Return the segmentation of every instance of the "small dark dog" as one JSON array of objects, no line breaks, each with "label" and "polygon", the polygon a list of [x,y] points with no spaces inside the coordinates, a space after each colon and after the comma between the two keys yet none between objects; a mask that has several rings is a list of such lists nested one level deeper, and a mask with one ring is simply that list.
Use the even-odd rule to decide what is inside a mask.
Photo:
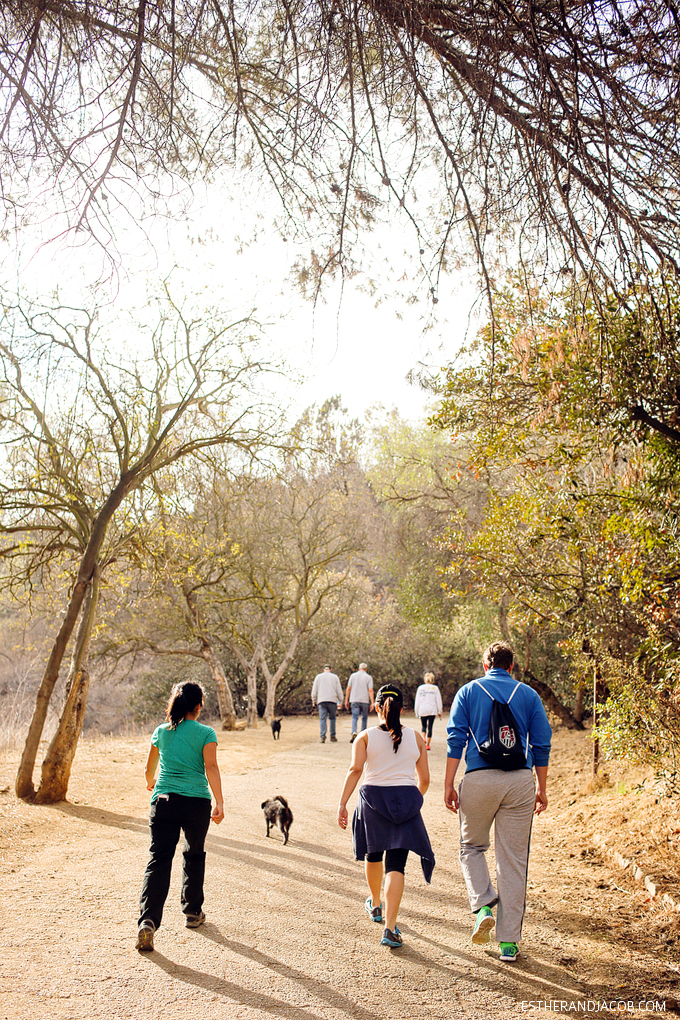
[{"label": "small dark dog", "polygon": [[271,723],[271,727],[272,733],[274,739],[280,739],[281,723],[281,719],[273,719]]},{"label": "small dark dog", "polygon": [[269,837],[270,833],[270,829],[277,825],[284,836],[284,846],[288,841],[290,828],[293,822],[293,815],[286,800],[278,794],[275,798],[269,799],[263,802],[261,806],[264,812],[267,827],[266,836]]}]

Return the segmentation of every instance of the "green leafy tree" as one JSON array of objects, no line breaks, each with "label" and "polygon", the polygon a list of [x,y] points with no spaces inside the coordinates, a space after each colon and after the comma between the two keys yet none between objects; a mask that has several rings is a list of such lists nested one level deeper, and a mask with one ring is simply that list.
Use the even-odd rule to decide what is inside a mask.
[{"label": "green leafy tree", "polygon": [[[646,718],[667,714],[672,701],[656,695],[669,685],[653,679],[673,673],[680,634],[676,609],[680,558],[676,524],[677,503],[671,482],[677,470],[675,354],[676,300],[672,288],[661,289],[631,307],[602,313],[586,305],[580,317],[535,293],[507,292],[495,338],[483,330],[465,366],[449,369],[437,425],[464,435],[470,443],[471,461],[488,491],[481,523],[458,514],[449,536],[453,555],[450,573],[456,590],[504,594],[513,617],[532,633],[547,628],[558,636],[579,687],[587,674],[595,677],[595,699],[611,696],[612,717],[602,732],[613,747],[615,701],[630,706],[634,683],[628,690],[624,675],[647,678],[650,709]],[[496,359],[493,390],[488,389],[488,360],[493,349]],[[622,709],[615,717],[630,726],[634,714]],[[630,739],[639,740],[642,731],[629,730]]]},{"label": "green leafy tree", "polygon": [[[630,293],[604,307],[596,305],[585,295],[574,305],[570,291],[548,296],[536,286],[509,285],[497,298],[495,330],[485,326],[468,350],[462,352],[444,375],[441,407],[432,421],[449,432],[474,436],[476,464],[499,453],[530,466],[533,460],[547,459],[565,472],[571,461],[577,471],[584,460],[603,449],[626,458],[631,447],[645,446],[646,454],[672,474],[680,437],[680,344],[680,293],[674,280],[660,277],[649,287]],[[490,384],[489,367],[493,359],[494,373]]]}]

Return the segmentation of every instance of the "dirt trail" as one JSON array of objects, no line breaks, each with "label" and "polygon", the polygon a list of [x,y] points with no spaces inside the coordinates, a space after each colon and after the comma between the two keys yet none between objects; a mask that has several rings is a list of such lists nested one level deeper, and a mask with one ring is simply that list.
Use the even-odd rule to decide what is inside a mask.
[{"label": "dirt trail", "polygon": [[[148,795],[142,779],[148,738],[105,738],[80,743],[67,804],[36,808],[16,802],[11,791],[17,754],[8,754],[0,764],[0,870],[2,874],[0,985],[0,1018],[7,1020],[78,1020],[219,1018],[301,1020],[516,1017],[540,1012],[522,1003],[563,1002],[576,1012],[578,1002],[635,1002],[631,1015],[650,1015],[638,1003],[666,1002],[669,1011],[679,975],[658,953],[658,934],[644,921],[650,912],[633,893],[610,883],[611,873],[584,848],[582,825],[572,819],[573,755],[588,753],[567,734],[558,738],[550,809],[534,824],[527,914],[521,958],[515,964],[500,964],[496,950],[471,946],[471,922],[457,858],[457,822],[443,809],[444,726],[437,724],[431,757],[432,785],[423,811],[438,861],[430,888],[424,884],[419,866],[411,859],[400,920],[406,943],[398,952],[379,945],[380,930],[365,915],[363,871],[351,856],[351,836],[335,825],[336,805],[349,758],[349,721],[342,717],[338,744],[318,744],[318,723],[312,719],[284,719],[281,742],[274,742],[268,730],[220,734],[218,755],[225,789],[225,821],[209,835],[206,892],[207,924],[194,932],[184,929],[179,908],[178,858],[156,952],[142,956],[134,950],[136,905],[148,847]],[[295,816],[289,845],[283,848],[279,831],[267,840],[260,802],[278,791],[288,797]]]}]

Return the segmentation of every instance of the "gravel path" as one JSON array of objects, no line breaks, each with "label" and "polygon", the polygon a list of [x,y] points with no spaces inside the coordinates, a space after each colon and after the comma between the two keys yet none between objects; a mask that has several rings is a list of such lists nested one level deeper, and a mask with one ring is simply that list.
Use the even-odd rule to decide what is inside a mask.
[{"label": "gravel path", "polygon": [[[520,960],[501,965],[495,949],[470,944],[471,921],[457,858],[457,822],[443,807],[444,726],[436,726],[431,759],[432,783],[423,814],[438,858],[431,887],[424,883],[418,862],[410,858],[400,920],[405,946],[395,951],[379,945],[381,927],[371,923],[362,907],[366,894],[361,866],[352,859],[351,834],[337,828],[334,813],[349,759],[349,720],[339,720],[339,743],[320,745],[315,719],[284,719],[281,742],[274,742],[268,730],[219,734],[219,758],[225,792],[225,821],[209,833],[204,927],[186,931],[179,908],[179,857],[155,951],[142,955],[134,950],[136,904],[148,846],[148,796],[142,778],[148,737],[84,740],[78,752],[68,802],[51,808],[18,804],[10,791],[17,753],[8,754],[0,772],[0,865],[3,878],[0,1016],[8,1020],[101,1020],[124,1018],[279,1020],[377,1020],[381,1018],[476,1018],[537,1015],[522,1002],[613,1000],[658,996],[662,974],[652,955],[621,953],[621,939],[600,920],[611,909],[603,891],[599,903],[588,866],[570,854],[558,813],[547,811],[534,825],[527,920]],[[287,797],[295,817],[287,847],[277,829],[267,840],[260,802],[278,792]],[[587,910],[581,907],[585,889],[591,899]]]}]

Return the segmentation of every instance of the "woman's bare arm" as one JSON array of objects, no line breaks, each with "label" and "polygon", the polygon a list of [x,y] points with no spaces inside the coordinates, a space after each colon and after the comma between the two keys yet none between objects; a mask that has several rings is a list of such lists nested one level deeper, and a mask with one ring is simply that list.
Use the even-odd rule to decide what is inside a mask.
[{"label": "woman's bare arm", "polygon": [[352,759],[345,780],[338,807],[337,820],[340,827],[344,829],[347,827],[348,819],[347,802],[356,787],[363,771],[367,755],[367,732],[365,729],[352,745]]},{"label": "woman's bare arm", "polygon": [[145,768],[145,777],[147,789],[151,791],[154,789],[155,783],[155,776],[160,756],[158,748],[153,743],[150,747]]},{"label": "woman's bare arm", "polygon": [[211,815],[212,820],[218,825],[224,817],[223,800],[220,771],[217,762],[217,743],[211,742],[203,746],[203,757],[205,765],[207,779],[216,802]]},{"label": "woman's bare arm", "polygon": [[424,796],[429,788],[430,780],[430,774],[427,748],[421,734],[414,730],[420,752],[420,756],[415,765],[419,791]]}]

